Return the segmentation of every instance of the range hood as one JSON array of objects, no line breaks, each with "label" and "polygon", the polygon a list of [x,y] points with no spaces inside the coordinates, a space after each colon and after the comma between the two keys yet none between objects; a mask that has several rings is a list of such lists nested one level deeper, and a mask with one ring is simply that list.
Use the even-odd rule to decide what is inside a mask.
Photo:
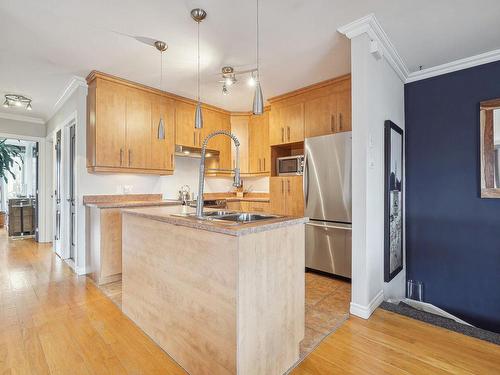
[{"label": "range hood", "polygon": [[[189,147],[188,146],[176,145],[175,148],[175,155],[177,156],[184,157],[197,158],[201,158],[201,148]],[[217,150],[207,149],[206,152],[206,159],[213,158],[219,159],[219,151]]]}]

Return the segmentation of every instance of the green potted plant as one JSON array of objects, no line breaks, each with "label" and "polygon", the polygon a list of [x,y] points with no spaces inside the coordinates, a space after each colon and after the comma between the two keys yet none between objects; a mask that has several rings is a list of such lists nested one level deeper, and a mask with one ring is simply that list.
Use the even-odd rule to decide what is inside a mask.
[{"label": "green potted plant", "polygon": [[[0,140],[0,179],[3,179],[7,184],[8,180],[8,173],[15,179],[15,175],[12,170],[14,166],[14,164],[18,164],[17,157],[21,157],[22,150],[20,146],[9,144],[6,143],[6,139],[2,139],[4,140]],[[3,227],[5,222],[5,211],[0,210],[0,227]],[[2,196],[4,193],[2,190]]]}]

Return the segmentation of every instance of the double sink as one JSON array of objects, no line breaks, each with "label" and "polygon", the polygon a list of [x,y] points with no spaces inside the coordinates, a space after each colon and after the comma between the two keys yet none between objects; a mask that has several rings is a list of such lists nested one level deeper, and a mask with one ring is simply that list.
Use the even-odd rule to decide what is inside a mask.
[{"label": "double sink", "polygon": [[241,212],[227,211],[223,211],[219,210],[217,211],[212,211],[204,212],[203,218],[198,218],[195,213],[190,213],[186,214],[176,215],[174,216],[179,216],[188,217],[197,220],[208,220],[233,225],[250,223],[265,220],[270,220],[275,219],[281,216],[262,214]]}]

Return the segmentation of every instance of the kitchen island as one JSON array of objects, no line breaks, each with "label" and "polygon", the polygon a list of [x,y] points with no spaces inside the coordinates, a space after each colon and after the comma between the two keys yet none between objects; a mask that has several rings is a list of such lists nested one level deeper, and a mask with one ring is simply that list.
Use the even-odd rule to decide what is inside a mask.
[{"label": "kitchen island", "polygon": [[305,283],[304,278],[304,225],[306,218],[279,217],[243,224],[228,224],[184,215],[195,211],[184,207],[155,207],[123,210],[123,311],[146,333],[190,374],[283,374],[299,359],[299,344],[304,336]]}]

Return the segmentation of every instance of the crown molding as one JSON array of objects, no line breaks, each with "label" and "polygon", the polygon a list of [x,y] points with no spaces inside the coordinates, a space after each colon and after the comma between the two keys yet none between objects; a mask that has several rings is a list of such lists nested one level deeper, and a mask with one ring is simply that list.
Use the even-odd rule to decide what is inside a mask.
[{"label": "crown molding", "polygon": [[477,66],[500,60],[500,49],[499,49],[469,57],[457,60],[447,63],[424,69],[419,71],[413,72],[409,74],[406,81],[407,83],[416,81],[453,72]]},{"label": "crown molding", "polygon": [[377,59],[384,57],[404,83],[409,75],[409,71],[404,61],[397,51],[385,32],[380,25],[374,14],[372,13],[337,29],[339,33],[346,35],[346,37],[350,39],[366,33],[371,40],[370,51]]},{"label": "crown molding", "polygon": [[81,77],[77,76],[72,76],[72,78],[55,103],[50,116],[47,118],[49,119],[53,117],[55,113],[56,113],[79,87],[83,87],[87,88],[87,83],[85,79]]},{"label": "crown molding", "polygon": [[41,118],[27,116],[21,115],[2,112],[0,112],[0,118],[8,119],[11,120],[20,121],[38,124],[44,125],[45,121]]}]

